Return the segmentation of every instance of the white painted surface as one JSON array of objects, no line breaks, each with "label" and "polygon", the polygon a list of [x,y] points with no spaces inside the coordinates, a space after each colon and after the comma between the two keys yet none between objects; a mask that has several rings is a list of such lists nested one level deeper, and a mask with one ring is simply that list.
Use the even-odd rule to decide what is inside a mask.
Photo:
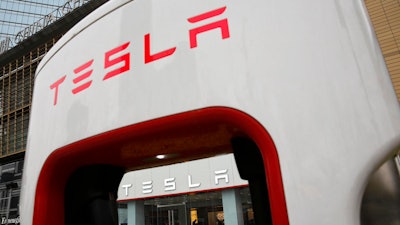
[{"label": "white painted surface", "polygon": [[[36,77],[21,204],[23,224],[31,224],[35,189],[40,170],[47,157],[52,151],[73,142],[120,127],[190,110],[213,106],[226,106],[246,112],[260,122],[270,133],[278,151],[290,224],[358,224],[361,195],[368,175],[400,144],[400,112],[388,74],[362,1],[357,0],[262,1],[164,1],[152,0],[120,1],[112,0],[75,27],[48,53],[41,63]],[[122,53],[130,53],[131,66],[130,71],[103,81],[104,75],[111,68],[103,69],[105,53],[129,41],[129,45]],[[218,29],[198,35],[198,47],[190,48],[189,29],[225,18],[229,21],[230,38],[222,39]],[[92,59],[91,87],[73,96],[71,90],[78,86],[73,84],[73,70]],[[177,47],[171,56],[146,64],[144,62],[144,35],[151,34],[151,53]],[[227,7],[221,15],[196,23],[189,23],[187,19],[221,7]],[[49,87],[66,74],[65,80],[59,87],[56,106],[54,102],[55,90]]]}]

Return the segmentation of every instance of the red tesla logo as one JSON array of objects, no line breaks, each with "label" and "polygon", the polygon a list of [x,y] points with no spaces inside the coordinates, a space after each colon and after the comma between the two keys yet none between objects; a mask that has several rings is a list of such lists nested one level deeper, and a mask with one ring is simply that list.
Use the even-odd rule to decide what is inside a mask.
[{"label": "red tesla logo", "polygon": [[[78,94],[90,88],[92,84],[91,76],[94,74],[103,74],[103,81],[113,78],[126,72],[131,70],[131,54],[128,49],[130,42],[127,42],[119,46],[104,53],[103,71],[94,71],[92,67],[95,59],[90,59],[76,67],[68,74],[62,76],[50,85],[50,90],[54,92],[53,105],[57,105],[60,91],[64,91],[63,86],[64,82],[72,82],[75,87],[70,90],[73,95]],[[188,23],[196,25],[201,22],[203,24],[189,30],[190,49],[198,47],[198,36],[202,33],[216,29],[220,29],[222,40],[230,37],[229,27],[227,18],[222,19],[215,21],[214,17],[218,16],[224,13],[227,7],[224,7],[209,11],[187,19]],[[150,33],[144,35],[144,65],[172,55],[176,52],[177,47],[173,47],[156,52],[152,52],[151,45],[151,38]]]}]

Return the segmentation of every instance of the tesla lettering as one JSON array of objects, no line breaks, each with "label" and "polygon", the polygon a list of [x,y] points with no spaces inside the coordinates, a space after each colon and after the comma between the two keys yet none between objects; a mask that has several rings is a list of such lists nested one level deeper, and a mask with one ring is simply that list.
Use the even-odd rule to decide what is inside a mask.
[{"label": "tesla lettering", "polygon": [[[131,53],[129,47],[132,43],[129,41],[104,53],[102,58],[103,64],[103,68],[101,72],[93,69],[94,62],[98,60],[97,58],[89,59],[77,65],[77,67],[67,72],[50,85],[50,89],[53,93],[53,105],[56,106],[59,101],[60,92],[71,91],[72,95],[76,95],[89,89],[92,85],[92,77],[103,76],[102,81],[108,80],[131,70]],[[220,29],[222,40],[230,37],[229,27],[227,18],[222,19],[215,21],[213,18],[222,14],[226,9],[226,7],[216,9],[188,18],[187,20],[190,24],[194,24],[196,26],[188,31],[189,35],[190,49],[198,47],[198,36],[202,33],[216,29]],[[151,49],[151,37],[150,33],[146,33],[143,42],[144,48],[144,65],[172,55],[176,52],[177,47],[171,47],[164,50],[157,50]],[[63,82],[71,82],[75,86],[70,90],[64,90]],[[201,23],[201,25],[196,24]]]},{"label": "tesla lettering", "polygon": [[127,185],[122,185],[122,188],[125,189],[125,195],[128,196],[129,190],[130,187],[131,189],[132,185],[133,184],[125,184]]},{"label": "tesla lettering", "polygon": [[192,179],[191,175],[188,175],[188,184],[189,188],[195,188],[200,187],[201,183],[196,183],[194,184],[192,183]]},{"label": "tesla lettering", "polygon": [[221,170],[213,172],[215,173],[215,183],[216,185],[219,184],[219,180],[224,179],[226,183],[229,183],[228,175],[226,174],[227,172],[226,168],[225,170]]},{"label": "tesla lettering", "polygon": [[[219,185],[221,180],[228,184],[229,182],[228,170],[227,169],[223,169],[223,170],[214,171],[214,181],[215,181],[214,185],[218,186]],[[163,180],[163,190],[166,192],[171,191],[175,191],[177,188],[177,184],[176,179],[175,177],[171,177]],[[153,193],[154,186],[153,186],[153,180],[143,181],[141,188],[142,194],[149,194]],[[189,189],[193,189],[201,187],[201,183],[193,183],[191,174],[186,177],[188,178],[188,182],[187,186]],[[125,185],[121,185],[121,187],[124,191],[125,196],[129,195],[131,189],[135,189],[132,184],[123,184]],[[154,184],[157,185],[157,181]]]},{"label": "tesla lettering", "polygon": [[164,182],[164,188],[165,186],[164,190],[167,191],[171,191],[176,190],[176,187],[175,178],[167,178],[169,179],[165,179]]},{"label": "tesla lettering", "polygon": [[142,189],[143,189],[142,192],[143,194],[147,194],[152,193],[153,189],[152,181],[145,181],[147,182],[142,182],[142,186],[143,184]]}]

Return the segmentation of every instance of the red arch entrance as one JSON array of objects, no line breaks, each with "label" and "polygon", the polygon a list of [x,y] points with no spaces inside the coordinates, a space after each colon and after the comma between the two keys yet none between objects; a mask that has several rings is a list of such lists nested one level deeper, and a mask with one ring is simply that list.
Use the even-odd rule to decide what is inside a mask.
[{"label": "red arch entrance", "polygon": [[[248,114],[235,109],[223,107],[210,107],[186,112],[164,117],[116,129],[70,144],[54,151],[47,159],[41,171],[38,182],[35,199],[33,225],[50,224],[64,224],[64,197],[66,184],[71,174],[79,168],[86,166],[104,164],[125,168],[126,171],[152,167],[179,162],[214,156],[214,155],[232,152],[231,139],[237,137],[245,137],[254,141],[260,151],[263,161],[268,189],[270,207],[273,224],[285,225],[289,224],[278,155],[274,144],[270,136],[263,126]],[[162,154],[167,155],[165,160],[155,160],[155,156]]]}]

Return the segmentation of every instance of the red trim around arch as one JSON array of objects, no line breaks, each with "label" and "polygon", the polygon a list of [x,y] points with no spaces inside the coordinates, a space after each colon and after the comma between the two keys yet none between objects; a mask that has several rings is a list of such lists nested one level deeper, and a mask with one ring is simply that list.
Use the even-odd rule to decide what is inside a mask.
[{"label": "red trim around arch", "polygon": [[[33,225],[41,225],[64,224],[64,188],[69,175],[77,168],[86,165],[104,163],[132,168],[143,168],[147,166],[156,166],[143,160],[145,157],[159,153],[160,149],[168,149],[168,145],[175,140],[183,142],[181,146],[177,146],[174,150],[188,143],[196,142],[195,137],[208,132],[222,133],[221,137],[225,136],[224,131],[230,135],[246,135],[256,143],[262,153],[267,180],[273,224],[284,225],[289,224],[284,191],[281,174],[278,153],[270,136],[264,127],[250,115],[235,109],[224,107],[209,107],[168,116],[112,130],[68,145],[54,151],[48,158],[42,168],[38,181],[34,206]],[[178,160],[189,160],[195,158],[206,157],[213,153],[221,153],[218,147],[209,151],[207,146],[199,146],[198,148],[181,151]],[[197,143],[202,143],[210,137],[205,136]],[[222,131],[216,130],[223,127]],[[150,149],[145,151],[142,149]]]}]

